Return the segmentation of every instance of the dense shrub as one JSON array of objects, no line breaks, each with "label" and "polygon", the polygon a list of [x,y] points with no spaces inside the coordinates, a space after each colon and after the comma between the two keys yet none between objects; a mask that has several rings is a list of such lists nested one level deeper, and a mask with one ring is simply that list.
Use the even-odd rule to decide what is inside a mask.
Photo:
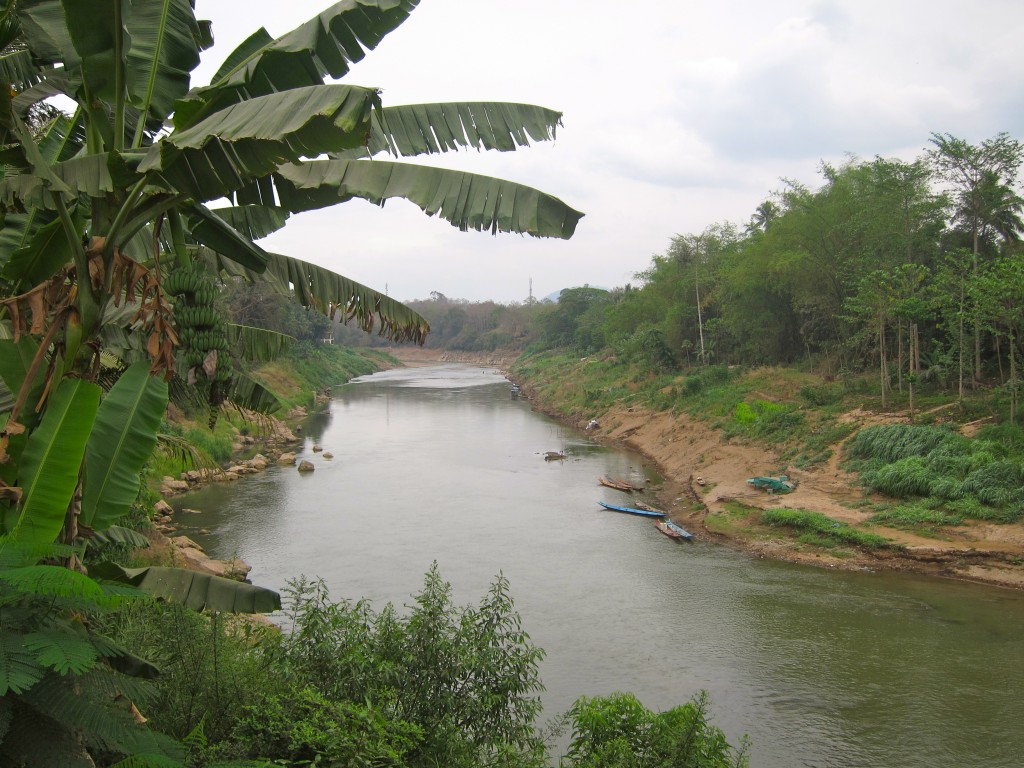
[{"label": "dense shrub", "polygon": [[748,765],[744,748],[736,750],[730,747],[722,731],[708,722],[708,701],[703,693],[687,704],[659,713],[648,710],[632,694],[615,693],[605,697],[583,698],[577,700],[570,711],[572,738],[563,766],[573,768],[738,768]]},{"label": "dense shrub", "polygon": [[473,766],[487,764],[500,754],[506,766],[543,766],[545,751],[534,724],[540,709],[538,664],[543,654],[523,631],[504,578],[499,576],[478,606],[455,607],[449,586],[433,567],[410,612],[403,616],[390,605],[377,614],[364,602],[332,601],[323,582],[301,579],[290,584],[284,631],[197,614],[175,605],[149,603],[114,615],[106,629],[167,670],[160,680],[160,697],[145,712],[154,726],[182,740],[200,727],[204,735],[204,758],[269,758],[287,765],[310,764],[432,766]]},{"label": "dense shrub", "polygon": [[949,427],[921,426],[895,424],[869,427],[862,430],[851,441],[847,450],[850,459],[862,459],[877,458],[890,463],[912,456],[926,456],[942,443],[947,440],[963,444],[969,442]]}]

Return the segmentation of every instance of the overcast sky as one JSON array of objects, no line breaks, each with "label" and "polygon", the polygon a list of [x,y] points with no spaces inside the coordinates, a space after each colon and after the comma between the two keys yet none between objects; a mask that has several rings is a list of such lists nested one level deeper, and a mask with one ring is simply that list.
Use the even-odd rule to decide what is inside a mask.
[{"label": "overcast sky", "polygon": [[[391,200],[382,209],[360,200],[292,217],[287,228],[262,242],[266,248],[318,263],[401,300],[425,298],[434,290],[453,298],[513,302],[538,297],[583,284],[609,288],[629,283],[679,233],[697,233],[717,221],[747,222],[753,210],[788,178],[818,187],[820,161],[842,162],[847,155],[916,158],[928,147],[931,132],[950,133],[977,143],[1002,131],[1024,140],[1024,4],[1018,0],[771,0],[649,0],[639,3],[604,0],[424,0],[409,19],[355,67],[343,82],[382,88],[384,105],[447,101],[509,101],[539,104],[565,113],[556,141],[508,153],[459,152],[440,156],[442,166],[507,178],[551,193],[586,214],[571,241],[461,232],[403,200]],[[212,20],[216,43],[192,81],[203,85],[235,46],[261,25],[278,37],[330,5],[326,0],[288,0],[271,4],[246,0],[199,0],[196,15]]]}]

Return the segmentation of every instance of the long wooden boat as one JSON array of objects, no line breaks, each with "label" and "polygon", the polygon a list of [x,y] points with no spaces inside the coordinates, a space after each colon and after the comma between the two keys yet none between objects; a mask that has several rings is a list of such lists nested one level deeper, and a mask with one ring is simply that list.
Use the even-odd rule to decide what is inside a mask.
[{"label": "long wooden boat", "polygon": [[631,490],[641,492],[645,490],[645,486],[642,484],[637,484],[623,478],[612,478],[613,482],[628,488]]},{"label": "long wooden boat", "polygon": [[667,520],[659,520],[654,523],[660,532],[671,538],[683,540],[692,540],[693,535],[680,526],[671,521]]},{"label": "long wooden boat", "polygon": [[624,481],[610,478],[606,476],[601,476],[597,479],[601,485],[625,492],[631,492],[636,489],[634,486]]},{"label": "long wooden boat", "polygon": [[597,501],[601,506],[607,509],[619,512],[648,517],[654,517],[659,518],[664,517],[664,513],[657,512],[653,512],[632,507],[611,504],[601,501]]},{"label": "long wooden boat", "polygon": [[655,512],[663,515],[667,515],[667,512],[664,511],[640,501],[636,501],[631,503],[632,505],[642,510],[645,510],[651,512]]}]

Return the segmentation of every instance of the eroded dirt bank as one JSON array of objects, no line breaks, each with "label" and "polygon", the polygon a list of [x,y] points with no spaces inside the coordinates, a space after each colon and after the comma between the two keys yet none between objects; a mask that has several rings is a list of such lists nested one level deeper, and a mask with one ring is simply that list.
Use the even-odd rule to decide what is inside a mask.
[{"label": "eroded dirt bank", "polygon": [[[720,432],[691,417],[629,408],[567,417],[533,398],[528,382],[518,382],[536,410],[582,429],[595,417],[601,426],[588,432],[598,440],[625,445],[649,458],[666,480],[657,490],[655,502],[702,539],[713,540],[760,556],[846,569],[892,569],[974,581],[1020,589],[1024,588],[1024,524],[1000,525],[976,521],[944,529],[933,538],[886,527],[868,528],[901,546],[894,550],[825,549],[805,545],[757,522],[760,510],[775,507],[797,508],[820,513],[849,524],[864,525],[872,513],[853,505],[866,497],[854,478],[839,468],[840,445],[833,446],[833,456],[828,464],[806,471],[786,467],[777,453],[766,447],[741,444],[725,440]],[[485,357],[426,349],[398,348],[390,352],[409,366],[446,361],[469,362],[507,367],[515,355],[497,353]],[[800,482],[792,494],[774,496],[757,490],[746,482],[749,477],[783,472]],[[861,426],[901,420],[901,414],[878,415],[858,410],[843,416]]]}]

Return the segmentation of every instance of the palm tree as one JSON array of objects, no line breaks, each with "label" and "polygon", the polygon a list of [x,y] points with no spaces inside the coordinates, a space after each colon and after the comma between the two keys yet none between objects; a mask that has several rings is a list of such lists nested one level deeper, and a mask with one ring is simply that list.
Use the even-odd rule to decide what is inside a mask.
[{"label": "palm tree", "polygon": [[766,231],[771,224],[780,216],[782,212],[778,204],[771,200],[766,200],[757,206],[746,228],[747,234],[752,234],[759,231]]},{"label": "palm tree", "polygon": [[1020,216],[1024,208],[1024,199],[1014,191],[1010,185],[1002,183],[997,174],[990,171],[983,175],[978,192],[985,214],[980,234],[982,238],[993,236],[1005,242],[1019,242],[1024,231],[1024,222]]}]

